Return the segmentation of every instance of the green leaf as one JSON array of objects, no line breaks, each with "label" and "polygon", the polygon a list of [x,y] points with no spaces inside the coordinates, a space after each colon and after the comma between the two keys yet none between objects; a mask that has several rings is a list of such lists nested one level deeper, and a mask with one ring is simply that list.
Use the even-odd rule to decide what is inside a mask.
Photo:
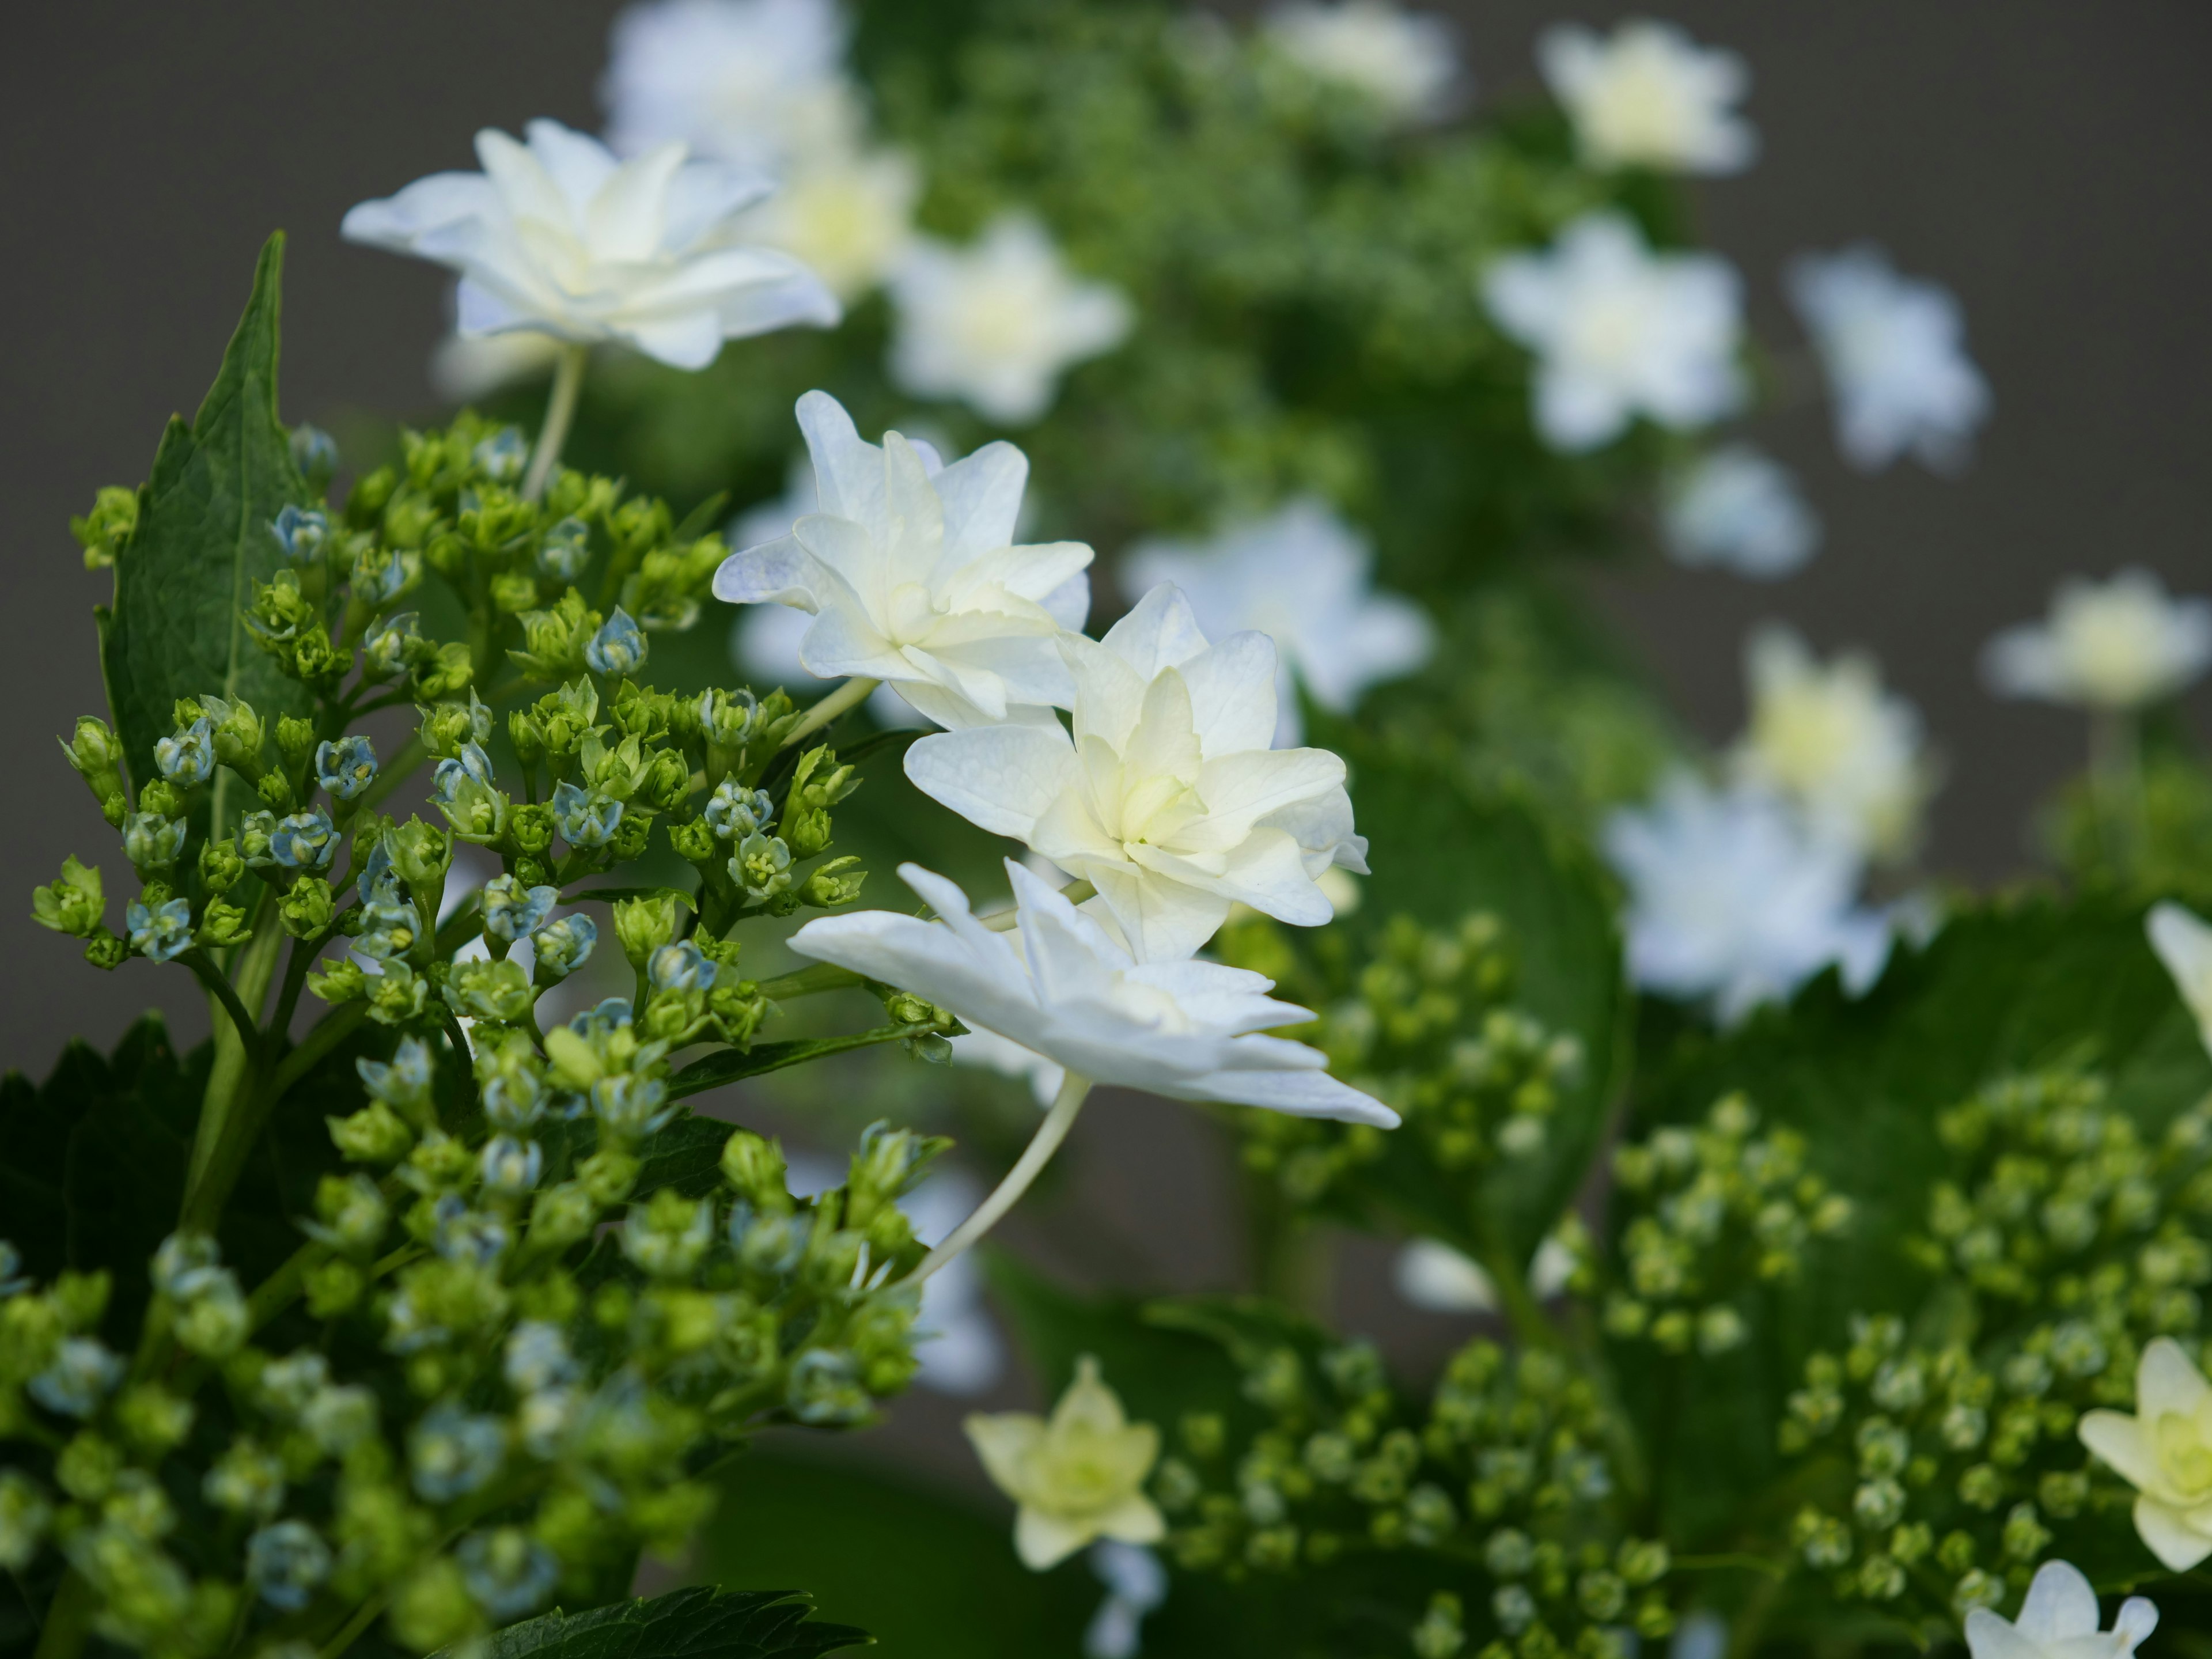
[{"label": "green leaf", "polygon": [[[173,416],[157,451],[135,530],[117,556],[115,608],[102,627],[101,661],[130,776],[141,785],[154,776],[153,744],[173,729],[175,700],[210,694],[246,700],[267,721],[307,711],[307,689],[283,677],[247,633],[242,617],[255,580],[268,580],[284,561],[270,527],[281,507],[309,499],[277,416],[276,387],[283,236],[279,233],[261,251],[251,299],[210,389],[191,427]],[[218,769],[213,786],[214,834],[222,835],[236,809],[227,798],[242,787],[226,769]]]},{"label": "green leaf", "polygon": [[732,1048],[718,1050],[681,1068],[669,1081],[669,1094],[672,1098],[681,1098],[750,1077],[792,1066],[824,1056],[883,1043],[911,1035],[915,1028],[908,1025],[889,1025],[863,1032],[829,1038],[757,1043],[744,1050]]},{"label": "green leaf", "polygon": [[1621,1391],[1655,1458],[1655,1496],[1677,1546],[1691,1546],[1727,1523],[1785,1526],[1789,1516],[1737,1509],[1782,1473],[1773,1438],[1788,1392],[1801,1386],[1808,1354],[1845,1346],[1850,1312],[1916,1313],[1929,1286],[1899,1248],[1904,1235],[1924,1224],[1931,1182],[1948,1163],[1936,1137],[1936,1116],[1990,1079],[2087,1052],[2112,1081],[2115,1097],[2154,1139],[2174,1115],[2212,1088],[2212,1073],[2194,1025],[2144,939],[2141,911],[2104,900],[2067,904],[2039,897],[1957,915],[1923,951],[1902,947],[1879,984],[1861,1000],[1847,997],[1832,971],[1808,988],[1790,1007],[1765,1010],[1730,1034],[1687,1030],[1674,1036],[1639,1089],[1637,1128],[1698,1119],[1723,1094],[1741,1090],[1767,1123],[1789,1124],[1808,1138],[1808,1166],[1856,1203],[1855,1223],[1844,1240],[1809,1248],[1804,1273],[1745,1309],[1753,1340],[1716,1361],[1668,1359],[1644,1344],[1617,1348],[1618,1368],[1636,1384]]},{"label": "green leaf", "polygon": [[625,1601],[573,1615],[556,1611],[500,1631],[489,1639],[490,1659],[809,1659],[872,1640],[863,1630],[812,1621],[811,1600],[793,1592],[778,1590],[723,1592],[710,1587],[691,1587],[654,1598]]},{"label": "green leaf", "polygon": [[[1631,1057],[1630,1013],[1607,877],[1586,849],[1550,828],[1532,809],[1514,797],[1476,797],[1434,768],[1399,758],[1358,763],[1352,780],[1357,820],[1370,841],[1370,876],[1352,927],[1372,933],[1397,914],[1446,930],[1472,912],[1489,911],[1509,929],[1518,967],[1514,1001],[1553,1030],[1571,1033],[1581,1042],[1586,1059],[1578,1083],[1564,1091],[1540,1152],[1494,1166],[1481,1178],[1471,1214],[1480,1252],[1524,1265],[1571,1200],[1602,1137],[1608,1108],[1624,1085]],[[1463,1182],[1445,1177],[1409,1142],[1394,1146],[1363,1187],[1375,1203],[1410,1208],[1404,1218],[1450,1238],[1467,1232],[1470,1215]]]}]

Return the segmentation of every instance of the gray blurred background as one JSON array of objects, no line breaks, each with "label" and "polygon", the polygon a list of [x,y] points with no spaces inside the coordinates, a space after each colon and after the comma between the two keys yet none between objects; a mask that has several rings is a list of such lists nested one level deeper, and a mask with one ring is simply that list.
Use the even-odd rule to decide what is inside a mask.
[{"label": "gray blurred background", "polygon": [[[1996,627],[2038,611],[2060,574],[2142,562],[2185,590],[2203,588],[2212,415],[2212,201],[2200,178],[2212,142],[2212,102],[2203,95],[2212,13],[2200,0],[1681,1],[1659,12],[1749,58],[1763,155],[1752,173],[1700,190],[1710,241],[1743,268],[1763,337],[1795,340],[1776,279],[1790,252],[1871,236],[1909,273],[1942,279],[1964,301],[1972,350],[1995,386],[1995,414],[1972,471],[1951,482],[1905,466],[1869,481],[1842,468],[1817,404],[1762,421],[1758,435],[1799,472],[1828,526],[1828,544],[1808,573],[1777,586],[1680,572],[1656,560],[1601,581],[1601,596],[1693,726],[1717,739],[1741,720],[1738,646],[1751,623],[1786,617],[1824,648],[1863,643],[1924,710],[1949,763],[1931,852],[1937,868],[1988,880],[2021,867],[2023,814],[2078,758],[2080,728],[2063,714],[1989,701],[1973,679],[1974,651]],[[0,1064],[42,1073],[70,1034],[105,1043],[165,992],[183,1044],[206,1029],[176,975],[133,963],[109,977],[81,964],[78,947],[29,923],[27,894],[69,852],[106,855],[111,836],[52,743],[100,700],[89,611],[110,580],[84,573],[65,525],[102,484],[142,480],[166,416],[196,407],[244,298],[257,246],[271,228],[289,229],[283,414],[326,423],[347,409],[422,417],[433,411],[423,364],[442,325],[443,275],[337,241],[344,208],[438,168],[468,166],[471,133],[544,114],[595,128],[594,85],[614,5],[601,0],[388,0],[380,5],[76,3],[15,14],[0,69],[0,152],[10,155],[1,395],[9,413],[0,467],[9,530],[0,755],[21,805],[0,817],[0,945],[10,979],[0,1006]],[[1459,0],[1466,56],[1481,96],[1528,89],[1537,30],[1560,17],[1609,23],[1624,8],[1515,0]]]}]

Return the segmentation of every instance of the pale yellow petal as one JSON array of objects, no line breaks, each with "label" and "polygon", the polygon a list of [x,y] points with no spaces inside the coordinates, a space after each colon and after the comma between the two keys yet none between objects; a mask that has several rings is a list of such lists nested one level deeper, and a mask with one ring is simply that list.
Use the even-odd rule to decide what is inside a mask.
[{"label": "pale yellow petal", "polygon": [[1025,1566],[1038,1571],[1046,1571],[1076,1553],[1099,1534],[1097,1527],[1025,1506],[1018,1511],[1015,1532],[1016,1552]]},{"label": "pale yellow petal", "polygon": [[992,1481],[1018,1503],[1024,1501],[1029,1489],[1028,1468],[1032,1455],[1046,1437],[1044,1420],[1032,1413],[1010,1413],[995,1414],[971,1413],[963,1426]]},{"label": "pale yellow petal", "polygon": [[2188,1571],[2212,1554],[2212,1534],[2199,1531],[2188,1525],[2181,1511],[2148,1496],[2139,1498],[2134,1508],[2134,1519],[2139,1535],[2162,1564],[2174,1572]]},{"label": "pale yellow petal", "polygon": [[2139,1364],[2136,1382],[2138,1415],[2147,1422],[2168,1413],[2193,1418],[2212,1398],[2212,1387],[2180,1346],[2171,1338],[2160,1337],[2149,1343],[2143,1352]]},{"label": "pale yellow petal", "polygon": [[1153,1503],[1140,1493],[1133,1493],[1097,1519],[1097,1531],[1100,1535],[1133,1545],[1149,1545],[1161,1541],[1167,1533],[1164,1516]]},{"label": "pale yellow petal", "polygon": [[2099,1409],[2087,1412],[2078,1423],[2077,1435],[2084,1446],[2138,1489],[2155,1488],[2160,1483],[2157,1461],[2140,1419],[2118,1412]]}]

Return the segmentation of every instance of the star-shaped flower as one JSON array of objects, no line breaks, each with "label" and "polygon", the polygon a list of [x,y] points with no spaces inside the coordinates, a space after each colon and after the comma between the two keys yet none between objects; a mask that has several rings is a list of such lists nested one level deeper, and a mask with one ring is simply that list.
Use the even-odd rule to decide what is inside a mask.
[{"label": "star-shaped flower", "polygon": [[1739,55],[1723,49],[1699,48],[1682,29],[1670,24],[1639,20],[1622,24],[1608,39],[1582,25],[1565,24],[1549,28],[1539,40],[1538,60],[1547,82],[1570,114],[1583,157],[1599,167],[1640,166],[1704,174],[1734,173],[1748,166],[1758,151],[1757,135],[1733,108],[1748,88],[1749,73]]},{"label": "star-shaped flower", "polygon": [[1085,1355],[1079,1361],[1077,1376],[1046,1419],[1028,1413],[970,1415],[963,1425],[993,1482],[1017,1502],[1016,1547],[1022,1562],[1034,1571],[1045,1571],[1100,1537],[1137,1545],[1157,1543],[1165,1536],[1164,1519],[1142,1488],[1159,1454],[1159,1431],[1149,1423],[1129,1424],[1118,1395],[1102,1381],[1097,1359]]},{"label": "star-shaped flower", "polygon": [[1998,694],[2115,712],[2136,708],[2179,693],[2212,665],[2212,602],[2201,598],[2172,599],[2155,574],[2130,568],[2105,581],[2069,580],[2057,588],[2046,621],[2009,628],[1988,642],[1981,658],[1984,680]]}]

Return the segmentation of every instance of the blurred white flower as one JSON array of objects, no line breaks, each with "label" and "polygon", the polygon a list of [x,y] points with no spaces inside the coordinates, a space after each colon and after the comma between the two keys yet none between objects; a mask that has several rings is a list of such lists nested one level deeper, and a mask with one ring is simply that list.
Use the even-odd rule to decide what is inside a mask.
[{"label": "blurred white flower", "polygon": [[1877,664],[1863,653],[1844,653],[1824,667],[1794,630],[1771,624],[1753,633],[1744,653],[1750,704],[1749,728],[1733,757],[1740,775],[1780,793],[1806,813],[1818,830],[1875,860],[1909,854],[1918,840],[1923,810],[1933,785],[1918,712],[1904,697],[1885,692]]},{"label": "blurred white flower", "polygon": [[2139,1595],[2128,1598],[2118,1609],[2112,1632],[2102,1632],[2099,1596],[2084,1575],[2069,1563],[2053,1559],[2040,1566],[2031,1581],[2016,1620],[2007,1620],[1986,1607],[1974,1607],[1966,1613],[1963,1626],[1970,1659],[2128,1659],[2157,1626],[2159,1612],[2151,1601]]},{"label": "blurred white flower", "polygon": [[530,331],[469,337],[450,333],[433,349],[428,370],[429,383],[440,398],[459,404],[477,401],[519,381],[540,379],[551,374],[561,353],[560,342],[546,333]]},{"label": "blurred white flower", "polygon": [[1639,413],[1672,428],[1698,427],[1733,410],[1743,394],[1738,363],[1741,288],[1735,270],[1717,255],[1650,252],[1632,222],[1615,212],[1597,210],[1572,222],[1547,252],[1511,254],[1496,260],[1481,279],[1481,293],[1498,326],[1539,358],[1534,391],[1535,425],[1547,443],[1568,452],[1592,449],[1619,437]]},{"label": "blurred white flower", "polygon": [[1054,401],[1060,375],[1070,366],[1111,350],[1125,339],[1135,320],[1132,305],[1118,288],[1073,276],[1041,222],[1025,213],[1000,214],[966,249],[921,239],[909,246],[889,280],[897,321],[888,367],[899,386],[917,397],[961,399],[1001,427],[1030,423],[1042,415]]},{"label": "blurred white flower", "polygon": [[877,149],[836,153],[792,169],[777,192],[747,217],[746,230],[766,243],[789,252],[819,274],[841,299],[849,301],[876,287],[896,268],[913,240],[912,216],[922,183],[917,163],[901,150]]},{"label": "blurred white flower", "polygon": [[880,447],[863,441],[841,404],[815,391],[800,398],[797,414],[812,459],[818,511],[799,517],[789,536],[732,555],[714,578],[715,597],[737,604],[779,604],[814,614],[798,653],[804,667],[818,677],[861,676],[887,682],[922,714],[945,726],[1008,720],[1012,708],[1067,703],[1074,691],[1057,641],[1064,630],[1081,628],[1087,611],[1090,548],[1075,543],[1010,545],[1027,477],[1027,460],[1013,445],[996,442],[946,466],[932,449],[890,431]]},{"label": "blurred white flower", "polygon": [[1908,452],[1936,470],[1954,470],[1968,458],[1973,434],[1987,417],[1991,402],[1988,384],[1964,348],[1964,317],[1954,295],[1937,283],[1901,276],[1879,248],[1864,244],[1835,254],[1800,256],[1785,273],[1788,291],[1822,362],[1834,400],[1837,440],[1848,462],[1863,471],[1880,470]]},{"label": "blurred white flower", "polygon": [[844,69],[850,25],[836,0],[650,0],[622,11],[611,29],[609,63],[599,88],[611,143],[623,155],[637,155],[671,140],[684,143],[697,154],[744,167],[775,173],[828,151],[848,149],[860,120],[857,97]]},{"label": "blurred white flower", "polygon": [[1623,23],[1607,38],[1578,23],[1555,25],[1540,37],[1536,53],[1544,78],[1571,119],[1584,160],[1598,167],[1641,166],[1703,174],[1730,174],[1748,167],[1758,151],[1757,132],[1733,110],[1749,88],[1749,70],[1737,53],[1721,48],[1699,48],[1680,27],[1640,20]]},{"label": "blurred white flower", "polygon": [[1312,1016],[1266,996],[1273,982],[1253,972],[1192,960],[1140,963],[1050,885],[1013,860],[1006,861],[1018,905],[1017,934],[994,932],[975,919],[957,884],[908,863],[898,873],[937,912],[938,921],[879,911],[839,914],[811,921],[791,938],[791,949],[927,997],[973,1028],[993,1031],[1102,1085],[1139,1089],[1174,1098],[1249,1105],[1293,1114],[1395,1127],[1398,1116],[1380,1103],[1326,1074],[1326,1056],[1303,1044],[1261,1033]]},{"label": "blurred white flower", "polygon": [[1235,633],[1209,645],[1180,592],[1166,584],[1152,591],[1099,641],[1064,635],[1060,647],[1074,680],[1072,734],[1056,721],[971,727],[925,737],[907,750],[904,769],[921,791],[990,832],[1012,836],[1098,891],[1092,908],[1106,912],[1139,960],[1164,962],[1189,956],[1213,935],[1237,901],[1294,925],[1322,926],[1334,913],[1315,879],[1335,862],[1364,872],[1364,840],[1354,834],[1342,759],[1323,749],[1271,749],[1277,718],[1275,648],[1262,634]]},{"label": "blurred white flower", "polygon": [[2132,1518],[2143,1543],[2172,1572],[2187,1572],[2212,1555],[2212,1387],[2189,1353],[2171,1337],[2160,1336],[2145,1346],[2137,1362],[2135,1414],[2100,1408],[2084,1413],[2075,1430],[2083,1446],[2139,1491]]},{"label": "blurred white flower", "polygon": [[[1394,1283],[1401,1297],[1411,1305],[1430,1311],[1447,1313],[1486,1313],[1498,1310],[1496,1285],[1486,1270],[1471,1257],[1437,1239],[1414,1239],[1401,1249],[1393,1267]],[[1528,1276],[1528,1289],[1540,1301],[1556,1297],[1567,1288],[1577,1264],[1574,1251],[1554,1235],[1543,1240],[1530,1263]]]},{"label": "blurred white flower", "polygon": [[836,299],[813,272],[784,252],[736,242],[733,220],[769,191],[768,180],[687,157],[682,144],[669,144],[622,163],[598,140],[543,118],[529,124],[527,146],[494,129],[479,132],[475,143],[483,173],[433,174],[388,198],[358,204],[340,227],[346,239],[440,263],[459,272],[457,332],[465,337],[533,330],[576,344],[617,341],[678,368],[702,368],[717,356],[723,341],[802,323],[830,325],[842,315]]},{"label": "blurred white flower", "polygon": [[1814,834],[1784,802],[1764,790],[1741,784],[1718,793],[1686,772],[1668,779],[1650,805],[1614,813],[1603,830],[1604,851],[1631,892],[1626,922],[1629,971],[1638,986],[1674,997],[1710,1000],[1723,1022],[1734,1022],[1762,1001],[1785,997],[1804,981],[1832,963],[1840,965],[1845,987],[1855,993],[1871,984],[1887,957],[1891,933],[1883,917],[1856,902],[1861,863],[1847,846]]},{"label": "blurred white flower", "polygon": [[1407,13],[1389,0],[1337,0],[1336,4],[1300,0],[1273,10],[1263,26],[1264,37],[1285,57],[1319,80],[1350,88],[1395,118],[1411,122],[1431,118],[1449,107],[1461,73],[1454,29],[1447,21],[1436,15]]},{"label": "blurred white flower", "polygon": [[2175,695],[2197,680],[2212,663],[2212,599],[2170,598],[2156,574],[2131,567],[2104,582],[2070,579],[2057,588],[2046,621],[2008,629],[1988,642],[1980,659],[1983,676],[1990,688],[1999,696],[2035,699],[2106,711],[2127,711]]},{"label": "blurred white flower", "polygon": [[1141,1620],[1164,1601],[1168,1586],[1166,1571],[1153,1552],[1141,1546],[1105,1537],[1092,1545],[1086,1558],[1094,1575],[1108,1590],[1086,1628],[1082,1646],[1085,1659],[1133,1659],[1140,1651]]},{"label": "blurred white flower", "polygon": [[1717,566],[1751,579],[1771,580],[1791,574],[1811,560],[1821,542],[1821,525],[1786,468],[1747,444],[1733,443],[1709,452],[1668,483],[1662,501],[1662,536],[1668,552],[1678,562],[1686,567]]},{"label": "blurred white flower", "polygon": [[2198,1024],[2201,1037],[2208,1050],[2212,1052],[2212,927],[2189,909],[2170,901],[2159,903],[2148,914],[2146,927],[2149,942],[2174,982],[2177,992]]},{"label": "blurred white flower", "polygon": [[1368,685],[1411,674],[1426,661],[1434,646],[1433,628],[1419,605],[1401,597],[1376,592],[1370,585],[1374,552],[1369,540],[1316,498],[1304,496],[1263,518],[1231,524],[1204,544],[1157,539],[1137,543],[1124,557],[1125,581],[1138,594],[1170,581],[1183,592],[1202,629],[1214,636],[1254,629],[1273,639],[1279,655],[1277,745],[1295,745],[1303,732],[1292,672],[1317,702],[1334,712],[1348,712]]}]

